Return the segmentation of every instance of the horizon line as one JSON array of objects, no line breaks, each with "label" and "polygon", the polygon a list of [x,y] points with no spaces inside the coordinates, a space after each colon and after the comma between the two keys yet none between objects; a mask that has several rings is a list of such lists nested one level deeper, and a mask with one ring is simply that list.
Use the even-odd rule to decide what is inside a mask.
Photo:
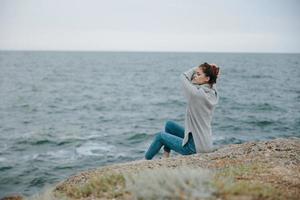
[{"label": "horizon line", "polygon": [[156,50],[78,50],[80,49],[72,50],[66,50],[68,49],[62,50],[58,50],[60,49],[55,50],[49,49],[50,50],[44,49],[38,49],[40,50],[34,49],[0,49],[0,51],[14,51],[21,52],[19,51],[32,52],[37,52],[41,51],[42,52],[94,52],[113,53],[237,53],[262,54],[300,54],[300,52],[278,52],[258,51],[256,52],[252,51],[176,51]]}]

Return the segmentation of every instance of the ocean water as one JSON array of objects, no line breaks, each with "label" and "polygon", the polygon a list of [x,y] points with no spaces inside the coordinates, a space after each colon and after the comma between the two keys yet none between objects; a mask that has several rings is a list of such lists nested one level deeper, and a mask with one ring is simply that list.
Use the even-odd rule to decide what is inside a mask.
[{"label": "ocean water", "polygon": [[141,159],[156,132],[163,129],[166,120],[173,120],[183,125],[186,102],[184,98],[179,79],[179,74],[203,62],[218,63],[221,68],[221,76],[217,83],[220,97],[220,101],[215,111],[213,121],[213,132],[214,144],[218,146],[249,141],[267,140],[282,137],[300,137],[300,77],[300,54],[258,54],[236,53],[153,53],[121,52],[60,52],[0,51],[0,197],[13,193],[20,193],[27,196],[35,193],[46,187],[80,171],[111,164]]}]

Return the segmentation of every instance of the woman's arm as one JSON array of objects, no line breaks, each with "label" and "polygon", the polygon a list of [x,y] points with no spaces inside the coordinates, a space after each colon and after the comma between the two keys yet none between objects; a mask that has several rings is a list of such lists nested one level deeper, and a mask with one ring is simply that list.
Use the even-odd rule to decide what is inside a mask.
[{"label": "woman's arm", "polygon": [[192,81],[192,77],[195,72],[195,70],[199,67],[194,67],[185,72],[181,74],[181,79],[183,87],[183,88],[185,95],[188,99],[192,96],[194,95],[201,94],[199,90],[191,81]]},{"label": "woman's arm", "polygon": [[190,69],[183,73],[188,80],[191,81],[192,81],[192,78],[193,74],[197,71],[195,70],[199,67],[194,67]]}]

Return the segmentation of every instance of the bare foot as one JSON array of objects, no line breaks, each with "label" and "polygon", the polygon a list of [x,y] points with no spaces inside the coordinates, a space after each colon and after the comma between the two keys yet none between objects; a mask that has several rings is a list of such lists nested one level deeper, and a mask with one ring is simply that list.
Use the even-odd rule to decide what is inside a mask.
[{"label": "bare foot", "polygon": [[163,156],[165,158],[169,158],[170,154],[169,152],[164,151]]}]

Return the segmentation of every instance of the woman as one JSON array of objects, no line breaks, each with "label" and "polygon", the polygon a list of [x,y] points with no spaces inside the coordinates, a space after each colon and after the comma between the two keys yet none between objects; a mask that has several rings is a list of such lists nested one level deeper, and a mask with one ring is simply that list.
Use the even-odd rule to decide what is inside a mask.
[{"label": "woman", "polygon": [[219,67],[214,64],[203,63],[199,66],[191,69],[183,73],[181,77],[184,93],[187,99],[187,107],[185,117],[185,129],[173,121],[167,121],[164,131],[158,132],[155,137],[154,140],[145,154],[145,159],[150,160],[158,153],[162,146],[164,146],[164,157],[169,157],[170,151],[173,150],[183,155],[188,155],[198,153],[210,152],[213,151],[211,125],[212,117],[214,109],[217,104],[219,99],[215,85],[219,72]]}]

